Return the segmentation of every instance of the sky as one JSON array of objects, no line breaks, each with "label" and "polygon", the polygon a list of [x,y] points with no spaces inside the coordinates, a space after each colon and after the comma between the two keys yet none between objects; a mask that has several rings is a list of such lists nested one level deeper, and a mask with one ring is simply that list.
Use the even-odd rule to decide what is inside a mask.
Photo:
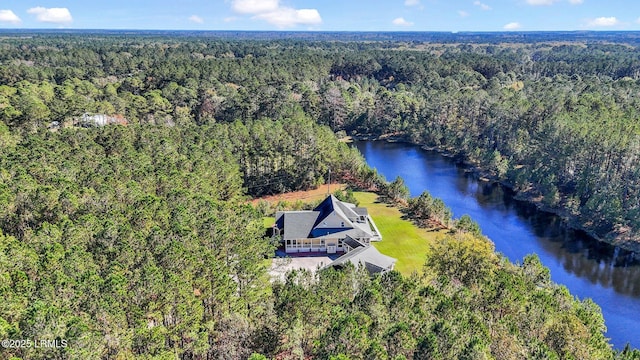
[{"label": "sky", "polygon": [[640,30],[640,0],[0,0],[0,28],[138,29],[143,30],[267,30],[328,31],[553,31],[576,30]]}]

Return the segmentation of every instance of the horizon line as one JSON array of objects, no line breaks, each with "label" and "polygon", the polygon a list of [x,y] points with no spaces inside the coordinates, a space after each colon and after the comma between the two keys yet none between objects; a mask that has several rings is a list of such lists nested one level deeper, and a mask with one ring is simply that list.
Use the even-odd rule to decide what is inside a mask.
[{"label": "horizon line", "polygon": [[89,31],[123,31],[146,32],[235,32],[258,33],[434,33],[453,34],[476,33],[500,33],[511,34],[534,33],[640,33],[640,30],[607,30],[587,29],[565,30],[284,30],[274,29],[268,30],[264,29],[260,30],[232,29],[159,29],[113,28],[0,28],[0,32],[21,32],[25,31],[50,32]]}]

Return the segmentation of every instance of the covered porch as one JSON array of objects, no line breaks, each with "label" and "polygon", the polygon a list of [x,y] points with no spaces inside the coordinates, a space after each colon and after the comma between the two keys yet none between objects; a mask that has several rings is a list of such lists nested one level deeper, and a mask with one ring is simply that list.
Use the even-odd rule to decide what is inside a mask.
[{"label": "covered porch", "polygon": [[333,254],[344,251],[344,247],[341,239],[329,238],[303,238],[305,239],[284,240],[285,253],[318,253],[320,252],[329,254]]}]

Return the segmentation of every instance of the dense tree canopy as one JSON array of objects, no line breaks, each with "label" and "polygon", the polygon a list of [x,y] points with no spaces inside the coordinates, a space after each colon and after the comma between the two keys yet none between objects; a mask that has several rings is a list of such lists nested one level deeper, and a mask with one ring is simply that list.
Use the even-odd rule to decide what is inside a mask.
[{"label": "dense tree canopy", "polygon": [[[53,120],[65,126],[77,122],[81,114],[120,114],[130,123],[169,125],[198,124],[288,118],[301,111],[336,130],[374,134],[394,134],[406,140],[450,150],[516,188],[524,198],[541,199],[540,205],[558,210],[574,224],[597,236],[619,239],[631,246],[639,230],[640,174],[633,165],[638,158],[638,101],[640,66],[633,37],[626,37],[631,44],[605,42],[586,36],[579,42],[518,42],[503,46],[491,44],[501,36],[469,37],[479,43],[457,43],[442,34],[443,43],[397,42],[349,42],[209,40],[205,37],[130,37],[101,35],[90,41],[78,36],[38,34],[31,38],[11,37],[3,38],[0,71],[0,121],[14,130],[15,135],[49,125]],[[242,164],[246,176],[254,179],[272,170],[257,164]],[[296,144],[279,144],[273,152],[289,149]],[[314,179],[325,169],[316,166]],[[266,127],[257,131],[280,131]],[[283,171],[276,166],[273,175]]]},{"label": "dense tree canopy", "polygon": [[[32,359],[136,358],[141,359],[260,359],[267,358],[372,359],[531,358],[535,359],[640,358],[633,348],[616,355],[605,340],[603,318],[595,303],[574,299],[565,288],[550,283],[548,272],[534,255],[515,266],[498,255],[470,217],[453,220],[445,203],[426,194],[411,200],[401,178],[388,184],[333,133],[389,135],[451,151],[548,206],[561,210],[578,225],[601,235],[612,234],[633,239],[640,229],[640,171],[637,166],[640,59],[636,47],[591,41],[571,44],[525,42],[501,45],[494,41],[472,43],[299,41],[295,40],[218,40],[207,37],[101,34],[90,37],[58,33],[0,38],[0,317],[0,339],[67,339],[70,346],[60,349],[0,349],[0,357]],[[452,229],[433,250],[421,274],[407,279],[395,271],[372,278],[359,269],[290,273],[284,282],[270,283],[266,271],[274,245],[263,237],[262,214],[247,203],[247,197],[308,188],[325,182],[330,169],[333,176],[407,203],[406,212],[424,225]]]}]

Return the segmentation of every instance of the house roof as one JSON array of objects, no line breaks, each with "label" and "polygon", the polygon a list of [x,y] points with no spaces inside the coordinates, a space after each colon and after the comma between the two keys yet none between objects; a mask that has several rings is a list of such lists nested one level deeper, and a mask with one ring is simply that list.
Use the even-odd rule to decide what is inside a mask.
[{"label": "house roof", "polygon": [[[354,204],[342,202],[332,195],[328,195],[313,211],[279,211],[276,215],[276,226],[281,229],[285,229],[283,240],[290,240],[308,238],[315,238],[323,236],[332,235],[341,238],[348,236],[355,238],[372,237],[371,226],[367,223],[353,222],[360,217],[360,214],[366,214],[367,210],[364,208],[357,208]],[[345,226],[338,228],[327,228],[318,226],[331,214],[335,214],[343,220]]]},{"label": "house roof", "polygon": [[354,249],[365,246],[366,245],[356,240],[349,236],[347,236],[343,241],[343,243],[347,245],[351,248]]},{"label": "house roof", "polygon": [[353,204],[338,200],[334,195],[330,195],[319,205],[313,210],[321,212],[314,226],[314,228],[327,218],[330,214],[334,213],[345,221],[345,226],[359,230],[359,232],[354,232],[350,235],[354,237],[372,236],[371,229],[368,223],[364,223],[354,222],[361,217],[356,211],[367,213],[366,208],[358,208]]},{"label": "house roof", "polygon": [[361,207],[354,207],[353,210],[357,215],[367,216],[368,215],[368,211],[367,208]]},{"label": "house roof", "polygon": [[[373,232],[371,226],[368,222],[356,222],[361,216],[367,214],[366,208],[358,208],[353,204],[339,201],[335,196],[330,195],[312,211],[285,211],[276,213],[276,226],[284,230],[283,240],[290,240],[306,238],[315,238],[323,236],[332,235],[332,237],[343,238],[347,236],[354,238],[369,238],[373,236]],[[337,215],[343,223],[343,227],[337,228],[333,228],[320,226],[331,213]]]},{"label": "house roof", "polygon": [[336,267],[345,266],[347,262],[351,262],[355,266],[362,264],[371,274],[382,272],[391,269],[397,260],[396,259],[380,253],[374,246],[366,246],[362,247],[359,247],[340,257],[328,265]]},{"label": "house roof", "polygon": [[314,210],[320,212],[320,215],[314,225],[315,226],[319,225],[323,221],[331,214],[334,213],[340,217],[346,222],[351,222],[352,215],[353,211],[351,210],[341,202],[333,195],[329,195],[324,201],[317,206]]},{"label": "house roof", "polygon": [[288,211],[277,214],[277,226],[287,230],[285,230],[283,239],[286,240],[309,238],[320,213],[317,211]]},{"label": "house roof", "polygon": [[325,236],[330,235],[335,238],[345,238],[346,236],[350,236],[354,238],[358,238],[371,237],[371,234],[358,228],[317,228],[312,230],[310,237],[313,238]]}]

